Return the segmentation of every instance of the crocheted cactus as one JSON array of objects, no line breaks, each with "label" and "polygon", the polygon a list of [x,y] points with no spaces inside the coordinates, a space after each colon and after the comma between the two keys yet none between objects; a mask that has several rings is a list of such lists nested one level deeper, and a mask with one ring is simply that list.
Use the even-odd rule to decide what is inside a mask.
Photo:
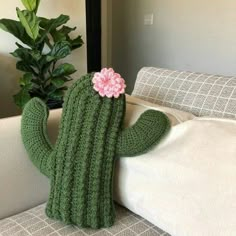
[{"label": "crocheted cactus", "polygon": [[22,139],[30,158],[37,168],[50,179],[51,187],[50,194],[46,210],[47,215],[51,218],[57,219],[69,224],[74,224],[80,227],[87,227],[94,228],[109,227],[114,224],[115,216],[112,193],[114,164],[116,159],[123,156],[134,156],[147,151],[163,137],[170,127],[168,118],[162,113],[158,111],[149,110],[143,113],[134,126],[122,130],[125,112],[125,95],[123,94],[116,98],[101,97],[93,88],[92,81],[92,75],[86,75],[72,85],[66,94],[65,99],[58,138],[54,146],[50,143],[47,133],[47,126],[48,110],[44,102],[37,98],[32,99],[24,108],[22,119]]}]

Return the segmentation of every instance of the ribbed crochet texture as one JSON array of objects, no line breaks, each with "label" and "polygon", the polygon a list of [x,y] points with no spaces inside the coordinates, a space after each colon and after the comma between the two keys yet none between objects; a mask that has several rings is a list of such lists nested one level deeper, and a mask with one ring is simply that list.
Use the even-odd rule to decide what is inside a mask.
[{"label": "ribbed crochet texture", "polygon": [[58,138],[54,148],[52,147],[46,131],[48,112],[47,108],[43,101],[37,98],[32,99],[24,108],[22,119],[22,127],[21,132],[24,145],[32,161],[41,172],[50,178],[51,186],[50,194],[46,210],[47,215],[51,218],[57,219],[69,224],[74,224],[80,227],[87,227],[94,228],[109,227],[113,225],[115,217],[112,192],[114,163],[116,158],[123,156],[133,156],[145,152],[158,142],[166,134],[170,127],[168,118],[161,112],[151,110],[144,112],[133,127],[122,130],[125,111],[125,96],[124,94],[117,98],[100,97],[94,89],[91,80],[93,75],[88,75],[83,77],[72,85],[66,94],[65,99]]}]

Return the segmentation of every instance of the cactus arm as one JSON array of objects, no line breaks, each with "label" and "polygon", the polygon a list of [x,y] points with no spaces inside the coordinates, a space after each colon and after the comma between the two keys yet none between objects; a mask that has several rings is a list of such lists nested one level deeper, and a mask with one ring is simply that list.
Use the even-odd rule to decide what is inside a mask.
[{"label": "cactus arm", "polygon": [[21,123],[21,132],[23,143],[28,153],[31,160],[34,164],[40,171],[42,173],[48,177],[50,177],[50,159],[49,157],[53,150],[47,134],[47,127],[48,109],[46,105],[43,101],[38,98],[32,98],[26,105],[23,111]]},{"label": "cactus arm", "polygon": [[116,153],[117,157],[130,156],[128,157],[139,155],[145,153],[160,141],[170,129],[170,123],[168,117],[163,113],[159,111],[151,110],[147,110],[141,115],[137,121],[132,127],[122,130],[118,138]]}]

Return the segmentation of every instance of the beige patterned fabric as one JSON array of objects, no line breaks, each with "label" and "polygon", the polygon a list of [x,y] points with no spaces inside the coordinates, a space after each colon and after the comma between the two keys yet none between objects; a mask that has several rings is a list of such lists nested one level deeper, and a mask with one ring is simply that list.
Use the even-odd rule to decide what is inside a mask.
[{"label": "beige patterned fabric", "polygon": [[132,94],[133,95],[142,99],[165,106],[174,108],[192,113],[198,116],[203,116],[220,117],[236,119],[236,77],[227,77],[187,72],[182,72],[163,69],[150,67],[146,67],[141,69],[137,77],[134,90]]},{"label": "beige patterned fabric", "polygon": [[107,229],[95,230],[87,229],[81,230],[78,228],[73,226],[69,226],[57,221],[47,218],[44,212],[45,208],[45,204],[44,204],[37,207],[22,213],[6,219],[0,221],[0,236],[30,236],[28,235],[36,236],[86,236],[90,235],[99,236],[109,236],[113,235],[118,236],[134,236],[138,235],[143,236],[171,236],[141,217],[133,213],[122,207],[117,205],[116,208],[117,215],[115,225],[112,227]]}]

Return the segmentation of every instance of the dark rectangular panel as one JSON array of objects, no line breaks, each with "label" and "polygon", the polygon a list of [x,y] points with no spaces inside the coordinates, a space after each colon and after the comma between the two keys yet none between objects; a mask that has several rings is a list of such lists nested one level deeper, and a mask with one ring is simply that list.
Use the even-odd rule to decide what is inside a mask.
[{"label": "dark rectangular panel", "polygon": [[87,43],[87,68],[88,72],[99,71],[101,70],[101,0],[86,0],[86,13]]}]

